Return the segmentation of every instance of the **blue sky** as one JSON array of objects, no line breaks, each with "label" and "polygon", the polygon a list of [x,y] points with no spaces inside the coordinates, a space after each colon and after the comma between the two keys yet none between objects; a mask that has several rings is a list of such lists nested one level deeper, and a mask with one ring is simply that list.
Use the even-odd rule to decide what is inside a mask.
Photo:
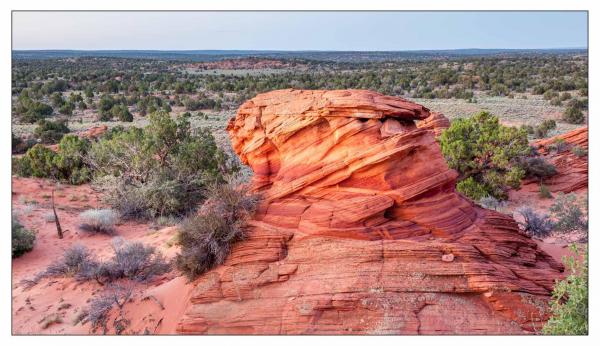
[{"label": "blue sky", "polygon": [[219,49],[262,50],[403,50],[477,48],[562,48],[587,47],[587,12],[581,12],[13,12],[13,49],[74,49],[97,50],[111,49],[186,50]]}]

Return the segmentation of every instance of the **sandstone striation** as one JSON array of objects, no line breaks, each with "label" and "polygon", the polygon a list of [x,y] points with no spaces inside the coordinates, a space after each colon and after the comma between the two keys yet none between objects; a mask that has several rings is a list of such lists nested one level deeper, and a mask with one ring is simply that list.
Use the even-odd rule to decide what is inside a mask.
[{"label": "sandstone striation", "polygon": [[[544,179],[543,183],[549,188],[551,192],[559,192],[568,193],[588,188],[588,154],[578,157],[570,150],[576,146],[588,151],[588,127],[586,126],[555,137],[535,141],[533,145],[544,159],[555,166],[557,170],[557,174],[549,178]],[[528,180],[523,182],[523,188],[528,189],[538,189],[539,181],[535,180]],[[559,152],[553,148],[558,139],[565,142],[565,148]]]},{"label": "sandstone striation", "polygon": [[235,152],[254,170],[253,187],[263,198],[257,213],[249,225],[249,238],[236,244],[225,263],[197,279],[188,307],[178,326],[179,333],[237,334],[518,334],[539,332],[543,321],[549,317],[547,303],[555,279],[561,277],[563,268],[520,231],[511,217],[478,207],[454,191],[456,172],[448,168],[435,141],[436,130],[445,124],[439,116],[433,117],[427,108],[403,99],[361,90],[280,90],[259,95],[243,104],[227,127]]},{"label": "sandstone striation", "polygon": [[430,130],[434,131],[435,137],[438,137],[442,132],[444,130],[450,127],[450,123],[449,119],[442,114],[438,112],[432,112],[430,116],[423,120],[417,121],[416,122],[417,127]]}]

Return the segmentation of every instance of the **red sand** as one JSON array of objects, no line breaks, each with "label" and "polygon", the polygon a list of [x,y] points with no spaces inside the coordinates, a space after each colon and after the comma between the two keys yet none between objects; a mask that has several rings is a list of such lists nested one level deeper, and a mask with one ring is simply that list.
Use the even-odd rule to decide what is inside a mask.
[{"label": "red sand", "polygon": [[[103,207],[98,193],[93,191],[88,185],[76,186],[65,185],[59,186],[49,180],[13,177],[12,198],[13,212],[25,227],[37,231],[36,242],[33,250],[12,261],[12,308],[13,312],[12,329],[13,334],[90,334],[90,324],[73,326],[73,321],[80,311],[86,308],[90,299],[103,290],[98,283],[79,283],[70,278],[50,279],[41,280],[37,285],[27,290],[19,283],[24,279],[30,279],[43,270],[54,260],[62,256],[64,250],[76,243],[81,243],[93,251],[98,258],[105,258],[111,255],[111,237],[104,235],[90,235],[78,230],[78,217],[79,213],[90,208]],[[147,328],[150,334],[173,334],[176,324],[185,307],[191,286],[176,270],[146,284],[137,284],[134,293],[132,301],[125,306],[125,314],[132,324],[124,333],[144,333]],[[177,250],[175,246],[169,247],[168,243],[176,233],[175,227],[169,227],[158,230],[151,229],[149,225],[129,221],[117,225],[117,235],[127,240],[133,240],[153,245],[168,258],[172,258]],[[46,215],[52,212],[49,195],[54,187],[57,211],[65,236],[62,240],[58,238],[54,222],[46,222]],[[62,322],[53,324],[44,329],[44,319],[51,319],[56,313]],[[109,328],[108,333],[115,332]],[[157,301],[164,306],[163,310]],[[38,204],[30,204],[34,200]],[[151,296],[155,298],[143,299]]]}]

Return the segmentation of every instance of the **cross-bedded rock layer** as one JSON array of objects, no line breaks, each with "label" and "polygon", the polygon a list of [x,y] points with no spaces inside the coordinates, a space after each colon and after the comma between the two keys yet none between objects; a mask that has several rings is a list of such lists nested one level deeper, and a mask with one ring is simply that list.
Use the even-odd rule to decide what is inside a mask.
[{"label": "cross-bedded rock layer", "polygon": [[234,150],[254,170],[253,187],[263,198],[260,208],[250,224],[248,239],[236,244],[225,264],[199,277],[189,306],[178,327],[180,333],[293,334],[458,334],[536,333],[547,316],[547,301],[555,279],[561,276],[562,267],[519,230],[512,217],[477,207],[454,190],[457,173],[447,167],[434,136],[448,123],[442,115],[431,115],[427,108],[399,98],[361,90],[280,90],[259,95],[243,104],[228,126]]},{"label": "cross-bedded rock layer", "polygon": [[[588,187],[588,157],[587,153],[581,156],[574,155],[572,148],[578,147],[585,152],[588,150],[588,127],[586,126],[569,132],[564,134],[534,142],[533,146],[537,149],[540,156],[555,166],[557,170],[557,174],[551,177],[544,179],[543,183],[549,188],[551,192],[559,192],[568,193],[585,189]],[[537,180],[524,181],[524,189],[530,188],[537,189],[539,184]],[[556,142],[563,140],[565,149],[559,151],[551,148],[557,146]]]}]

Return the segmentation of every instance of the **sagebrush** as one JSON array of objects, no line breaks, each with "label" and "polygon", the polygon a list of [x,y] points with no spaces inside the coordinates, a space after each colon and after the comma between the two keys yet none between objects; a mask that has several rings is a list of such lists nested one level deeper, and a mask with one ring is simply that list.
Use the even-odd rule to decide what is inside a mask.
[{"label": "sagebrush", "polygon": [[115,226],[119,219],[119,214],[115,211],[111,209],[91,209],[80,213],[79,218],[81,223],[80,226],[81,229],[87,232],[95,233],[114,234],[115,232]]},{"label": "sagebrush", "polygon": [[243,185],[232,183],[225,184],[216,184],[209,186],[206,201],[198,214],[188,218],[182,222],[178,236],[178,240],[181,246],[181,251],[176,258],[176,263],[179,269],[192,279],[216,266],[222,263],[229,254],[231,245],[235,242],[244,238],[244,233],[247,220],[254,213],[259,196],[249,194]]}]

